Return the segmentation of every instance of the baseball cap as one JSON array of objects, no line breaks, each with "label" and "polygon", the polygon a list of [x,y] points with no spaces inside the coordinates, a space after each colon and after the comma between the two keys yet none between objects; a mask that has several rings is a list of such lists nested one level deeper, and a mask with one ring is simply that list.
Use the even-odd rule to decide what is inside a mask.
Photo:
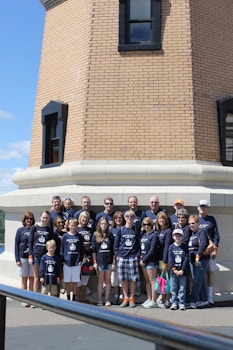
[{"label": "baseball cap", "polygon": [[172,235],[176,234],[180,234],[180,235],[184,236],[183,230],[182,229],[178,229],[178,228],[174,230],[172,234]]},{"label": "baseball cap", "polygon": [[175,206],[177,204],[184,205],[184,201],[181,199],[176,199],[174,203]]},{"label": "baseball cap", "polygon": [[200,206],[205,206],[209,207],[209,202],[206,200],[200,200],[199,205]]}]

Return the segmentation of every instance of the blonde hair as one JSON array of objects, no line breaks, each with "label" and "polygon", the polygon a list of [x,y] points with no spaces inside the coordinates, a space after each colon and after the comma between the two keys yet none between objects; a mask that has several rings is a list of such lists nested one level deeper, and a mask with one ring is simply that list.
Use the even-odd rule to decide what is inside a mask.
[{"label": "blonde hair", "polygon": [[88,223],[90,220],[90,214],[86,211],[82,211],[79,216],[78,218],[78,222],[80,225],[81,219],[82,217],[86,216],[88,219]]},{"label": "blonde hair", "polygon": [[158,224],[158,219],[161,217],[165,219],[165,229],[169,228],[170,227],[168,215],[164,212],[162,212],[162,211],[158,213],[156,218],[156,222],[155,226],[157,231],[160,231],[161,229],[159,222]]},{"label": "blonde hair", "polygon": [[197,215],[190,215],[189,217],[189,221],[193,221],[194,219],[195,223],[199,223],[199,219]]},{"label": "blonde hair", "polygon": [[130,210],[129,210],[125,212],[124,217],[128,216],[129,215],[134,217],[135,219],[136,216],[134,211]]},{"label": "blonde hair", "polygon": [[[109,231],[109,223],[107,219],[108,218],[102,217],[101,217],[98,222],[97,224],[96,231],[95,230],[94,234],[96,237],[96,241],[97,243],[101,243],[105,241],[106,241],[107,238],[111,236],[111,233]],[[107,224],[107,228],[105,232],[103,234],[100,227],[100,226],[103,221],[105,221]]]},{"label": "blonde hair", "polygon": [[71,223],[75,224],[76,223],[77,225],[78,221],[76,218],[70,218],[68,224],[69,225]]},{"label": "blonde hair", "polygon": [[153,220],[151,218],[147,217],[146,216],[143,220],[141,225],[141,229],[143,229],[143,224],[146,223],[150,223],[150,225],[152,228],[153,230]]},{"label": "blonde hair", "polygon": [[46,243],[46,248],[47,250],[49,246],[54,246],[56,249],[56,244],[55,240],[51,239],[53,240],[48,240]]}]

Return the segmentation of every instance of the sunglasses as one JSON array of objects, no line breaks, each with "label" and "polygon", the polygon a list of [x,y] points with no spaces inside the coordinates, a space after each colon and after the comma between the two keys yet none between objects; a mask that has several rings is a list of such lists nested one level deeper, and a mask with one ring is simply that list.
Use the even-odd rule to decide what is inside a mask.
[{"label": "sunglasses", "polygon": [[115,217],[115,219],[122,219],[122,217]]},{"label": "sunglasses", "polygon": [[143,223],[143,226],[151,226],[151,224],[149,223]]},{"label": "sunglasses", "polygon": [[25,220],[32,220],[34,219],[30,217],[26,217],[28,218],[25,218]]},{"label": "sunglasses", "polygon": [[130,215],[126,215],[126,218],[134,218],[134,216]]},{"label": "sunglasses", "polygon": [[104,203],[107,205],[113,205],[113,203]]}]

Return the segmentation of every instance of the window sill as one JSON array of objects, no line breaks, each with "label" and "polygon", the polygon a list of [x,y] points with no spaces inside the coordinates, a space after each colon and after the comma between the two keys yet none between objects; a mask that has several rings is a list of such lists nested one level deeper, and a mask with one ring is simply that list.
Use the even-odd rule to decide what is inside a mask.
[{"label": "window sill", "polygon": [[55,162],[57,163],[44,164],[40,166],[40,169],[54,167],[59,166],[63,163],[61,162]]},{"label": "window sill", "polygon": [[132,51],[149,50],[161,50],[161,43],[154,43],[152,44],[131,44],[119,45],[118,47],[118,51]]}]

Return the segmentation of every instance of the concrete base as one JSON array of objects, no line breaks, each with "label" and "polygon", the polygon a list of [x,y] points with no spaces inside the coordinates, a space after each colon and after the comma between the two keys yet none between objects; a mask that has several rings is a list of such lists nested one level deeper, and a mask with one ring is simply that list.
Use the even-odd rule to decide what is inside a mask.
[{"label": "concrete base", "polygon": [[141,210],[148,209],[149,198],[153,195],[159,196],[161,206],[166,208],[169,214],[174,213],[173,204],[175,199],[182,198],[190,214],[197,213],[197,206],[200,199],[207,199],[211,205],[209,215],[214,215],[217,221],[221,238],[217,261],[220,269],[214,273],[215,281],[214,285],[215,291],[222,299],[228,298],[233,299],[233,260],[231,250],[233,243],[232,229],[233,225],[233,168],[227,167],[214,163],[190,161],[82,161],[78,162],[67,163],[57,167],[44,169],[36,168],[29,168],[24,172],[15,174],[14,181],[19,186],[18,190],[0,196],[0,208],[5,211],[5,253],[0,255],[0,278],[12,276],[16,277],[17,270],[14,260],[14,243],[15,233],[20,224],[22,214],[27,210],[31,210],[38,221],[41,210],[50,209],[52,196],[57,194],[63,197],[73,197],[77,209],[82,195],[88,195],[91,199],[94,212],[99,212],[103,210],[104,197],[113,196],[115,206],[113,210],[123,210],[127,208],[128,196],[137,195]]}]

